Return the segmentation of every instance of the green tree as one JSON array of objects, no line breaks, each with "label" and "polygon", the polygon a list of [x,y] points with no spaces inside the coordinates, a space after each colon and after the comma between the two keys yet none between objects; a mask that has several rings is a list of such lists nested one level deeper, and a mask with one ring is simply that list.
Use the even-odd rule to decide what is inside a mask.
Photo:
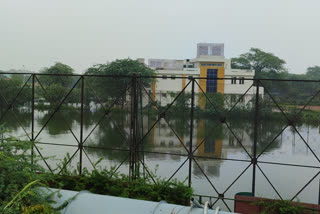
[{"label": "green tree", "polygon": [[[123,104],[125,100],[124,91],[129,88],[132,83],[132,77],[123,77],[126,76],[131,76],[135,74],[139,76],[151,76],[154,74],[154,70],[151,69],[142,63],[136,60],[128,59],[121,59],[105,64],[99,64],[89,68],[85,74],[88,75],[94,75],[91,77],[86,77],[86,82],[88,82],[91,87],[95,92],[101,101],[105,102],[111,99],[112,100],[119,98],[118,104]],[[150,87],[152,82],[152,78],[139,78],[143,86]],[[93,95],[89,93],[87,96],[93,97]],[[100,76],[98,75],[109,75],[107,76]],[[94,98],[92,101],[96,101]]]},{"label": "green tree", "polygon": [[[75,71],[69,66],[58,62],[49,68],[45,68],[39,72],[42,74],[38,76],[40,82],[44,87],[50,98],[48,98],[46,93],[40,88],[37,91],[39,96],[44,98],[48,101],[51,101],[56,104],[63,100],[72,87],[76,80],[72,75]],[[75,102],[76,98],[74,98],[74,94],[80,94],[76,91],[79,90],[79,83],[77,86],[69,96],[65,103]]]},{"label": "green tree", "polygon": [[[89,68],[85,74],[92,75],[110,75],[115,77],[120,76],[130,76],[134,74],[140,75],[143,76],[151,76],[154,74],[154,70],[151,69],[144,64],[136,60],[133,60],[128,58],[128,59],[119,59],[110,63],[94,65],[94,66]],[[142,81],[145,86],[150,86],[151,81],[148,79],[143,79]],[[128,78],[123,78],[127,81]]]},{"label": "green tree", "polygon": [[308,67],[307,70],[306,74],[306,78],[312,80],[320,80],[320,66],[315,66],[311,67]]},{"label": "green tree", "polygon": [[[6,110],[7,106],[6,102],[11,103],[12,103],[15,98],[18,94],[21,88],[23,87],[24,83],[24,79],[23,75],[13,74],[12,75],[8,75],[4,76],[0,79],[0,89],[1,93],[0,100],[0,110],[5,108]],[[16,107],[24,105],[30,102],[31,96],[31,90],[30,90],[27,85],[21,92],[20,94],[15,101],[12,107]]]},{"label": "green tree", "polygon": [[[72,75],[74,72],[74,70],[69,66],[65,64],[58,62],[54,65],[48,68],[45,68],[39,72],[42,74],[49,74],[47,75],[41,75],[39,78],[42,84],[49,86],[55,84],[59,84],[63,86],[64,87],[69,87],[72,85],[73,79],[71,76],[58,76],[61,75]],[[57,76],[53,76],[50,74],[58,74]]]},{"label": "green tree", "polygon": [[210,114],[221,114],[223,113],[225,109],[224,102],[224,95],[220,93],[208,93],[206,94],[207,98],[202,95],[200,95],[204,97],[200,99],[206,99],[205,106],[205,111]]},{"label": "green tree", "polygon": [[231,63],[232,68],[239,69],[251,69],[255,70],[255,73],[256,77],[260,78],[261,77],[263,73],[277,74],[285,71],[286,70],[284,66],[286,62],[282,59],[278,57],[271,53],[265,52],[257,48],[251,48],[249,52],[247,53],[242,54],[237,58],[232,58],[232,65]]}]

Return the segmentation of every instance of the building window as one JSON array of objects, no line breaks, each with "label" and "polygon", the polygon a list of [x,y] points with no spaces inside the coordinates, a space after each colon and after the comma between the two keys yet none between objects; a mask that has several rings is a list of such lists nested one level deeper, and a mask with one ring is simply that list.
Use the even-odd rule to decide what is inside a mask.
[{"label": "building window", "polygon": [[166,98],[167,96],[167,94],[165,93],[161,93],[162,97]]},{"label": "building window", "polygon": [[209,93],[216,93],[217,91],[217,74],[218,70],[216,69],[207,69],[207,78],[211,78],[209,79],[207,79],[206,92]]},{"label": "building window", "polygon": [[234,77],[232,78],[231,79],[231,84],[236,84],[236,79],[238,78]]},{"label": "building window", "polygon": [[239,79],[239,84],[244,84],[244,77],[243,77]]},{"label": "building window", "polygon": [[218,63],[220,64],[212,63],[207,63],[205,64],[201,64],[201,66],[210,66],[221,67],[224,65],[222,64]]}]

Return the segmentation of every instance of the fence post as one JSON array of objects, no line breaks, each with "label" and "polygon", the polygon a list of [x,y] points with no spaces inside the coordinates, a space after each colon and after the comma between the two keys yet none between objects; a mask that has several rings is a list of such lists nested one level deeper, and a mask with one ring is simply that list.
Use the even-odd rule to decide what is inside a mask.
[{"label": "fence post", "polygon": [[80,124],[80,142],[79,147],[80,151],[79,168],[79,174],[82,175],[82,165],[83,157],[82,159],[83,151],[83,121],[84,105],[84,76],[82,76],[81,79],[81,119]]},{"label": "fence post", "polygon": [[191,103],[190,120],[190,137],[189,142],[190,140],[189,147],[189,152],[188,156],[189,160],[189,167],[188,182],[188,186],[191,187],[192,168],[193,154],[192,147],[193,139],[193,135],[194,117],[194,83],[195,79],[193,77],[191,78],[192,84],[191,99]]},{"label": "fence post", "polygon": [[[141,133],[139,135],[139,143],[141,140],[142,150],[142,154],[141,152],[142,160],[143,164],[145,164],[145,160],[144,147],[143,135],[144,131],[143,116],[143,103],[142,88],[141,84],[138,84],[139,88],[139,95],[140,111],[140,127]],[[145,180],[145,175],[144,166],[143,169],[143,177]],[[138,168],[138,173],[140,173],[140,168]],[[139,111],[139,107],[138,105],[138,109]],[[139,155],[140,155],[139,151],[138,154]]]},{"label": "fence post", "polygon": [[35,102],[35,92],[34,94],[35,86],[35,74],[32,74],[32,99],[31,103],[32,107],[32,119],[31,123],[32,121],[31,132],[31,139],[32,143],[31,148],[31,163],[33,166],[34,159],[33,161],[34,153],[34,144],[33,146],[34,142],[34,118]]},{"label": "fence post", "polygon": [[131,101],[131,122],[130,133],[131,137],[130,148],[130,159],[129,176],[131,180],[135,180],[135,179],[137,175],[137,160],[138,162],[137,153],[137,149],[138,151],[137,144],[137,135],[136,137],[137,131],[137,126],[136,128],[137,122],[137,76],[135,73],[132,78],[132,82]]},{"label": "fence post", "polygon": [[251,161],[251,162],[253,165],[252,185],[252,193],[254,197],[255,195],[255,191],[256,175],[257,155],[257,148],[258,132],[259,108],[259,83],[260,83],[258,79],[256,79],[256,92],[255,107],[254,126],[254,136],[253,153],[253,157]]},{"label": "fence post", "polygon": [[318,199],[318,203],[320,206],[320,178],[319,180],[319,188]]}]

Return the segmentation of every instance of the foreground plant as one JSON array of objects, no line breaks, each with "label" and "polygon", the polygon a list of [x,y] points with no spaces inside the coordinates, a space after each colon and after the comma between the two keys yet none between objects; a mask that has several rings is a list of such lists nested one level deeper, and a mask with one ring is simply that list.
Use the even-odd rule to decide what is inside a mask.
[{"label": "foreground plant", "polygon": [[129,176],[116,172],[115,168],[107,169],[98,167],[99,160],[94,167],[97,169],[90,172],[84,167],[82,176],[79,176],[79,169],[72,170],[66,166],[70,157],[69,155],[59,163],[57,169],[60,173],[59,175],[49,173],[40,166],[36,157],[31,157],[32,142],[26,141],[21,141],[12,137],[8,137],[0,140],[0,213],[13,214],[20,213],[29,214],[46,213],[55,214],[68,205],[72,199],[68,200],[59,207],[55,208],[52,205],[56,203],[52,199],[57,192],[48,193],[37,187],[47,186],[60,189],[64,189],[77,191],[88,190],[93,193],[147,200],[156,201],[164,200],[171,203],[186,205],[188,204],[193,192],[191,188],[187,187],[184,183],[174,179],[168,183],[165,179],[157,178],[153,173],[153,179],[149,176],[143,178],[138,176],[134,181],[130,180]]},{"label": "foreground plant", "polygon": [[312,211],[306,208],[306,207],[299,203],[293,203],[292,201],[286,200],[262,200],[258,202],[255,203],[258,205],[263,207],[263,209],[262,214],[270,214],[268,213],[277,214],[296,214],[313,213]]},{"label": "foreground plant", "polygon": [[[149,176],[141,177],[138,176],[134,181],[130,180],[129,176],[115,171],[115,168],[108,169],[102,168],[97,169],[90,172],[86,169],[83,170],[82,176],[79,176],[77,170],[69,170],[64,167],[61,175],[55,175],[48,183],[48,187],[78,191],[87,190],[92,193],[131,198],[153,201],[159,201],[164,200],[170,203],[185,205],[188,205],[193,192],[192,188],[187,187],[184,182],[174,179],[168,182],[164,179],[158,177],[154,174],[152,175],[153,179]],[[59,165],[63,167],[63,164]]]},{"label": "foreground plant", "polygon": [[50,203],[54,203],[51,199],[52,195],[43,195],[40,190],[39,190],[34,187],[43,186],[41,181],[45,180],[44,174],[45,170],[37,164],[37,160],[35,159],[31,160],[30,150],[32,145],[31,142],[25,141],[20,141],[12,137],[8,137],[1,139],[0,144],[0,212],[8,214],[23,213],[60,213],[51,207]]}]

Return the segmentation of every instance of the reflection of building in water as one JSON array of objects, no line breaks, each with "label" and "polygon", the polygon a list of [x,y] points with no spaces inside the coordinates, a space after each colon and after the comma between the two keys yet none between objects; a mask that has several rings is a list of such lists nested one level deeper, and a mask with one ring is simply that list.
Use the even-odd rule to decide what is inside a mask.
[{"label": "reflection of building in water", "polygon": [[[185,124],[190,122],[188,121],[185,122],[187,123],[183,123],[184,127],[178,127],[176,124],[177,120],[170,120],[168,121],[170,125],[168,125],[168,124],[165,120],[161,119],[158,123],[153,129],[150,134],[152,138],[151,141],[152,145],[157,151],[166,152],[170,151],[172,153],[183,154],[187,154],[187,152],[184,146],[188,149],[189,149],[190,138],[190,134],[189,133],[190,129],[189,124]],[[197,131],[195,128],[193,134],[193,142],[197,142]],[[195,121],[193,126],[197,126],[197,122]],[[174,131],[169,127],[171,126],[174,130]],[[178,137],[174,134],[177,133]],[[180,141],[181,139],[182,143]],[[181,130],[183,131],[178,131]]]},{"label": "reflection of building in water", "polygon": [[[239,144],[236,139],[226,126],[222,125],[212,125],[212,121],[202,119],[195,121],[194,125],[193,150],[197,148],[194,154],[195,154],[197,162],[207,175],[218,176],[220,171],[220,166],[223,160],[215,160],[211,158],[228,158],[229,154],[241,153],[245,153],[244,149]],[[154,128],[151,132],[152,151],[171,153],[187,155],[187,151],[164,120],[161,120]],[[250,135],[243,129],[234,129],[233,131],[249,153],[251,153],[252,139],[250,139]],[[158,155],[145,153],[148,158],[163,160],[168,159],[180,161],[181,159],[185,159],[187,157],[179,157],[178,155],[156,154]],[[177,133],[185,145],[189,150],[189,125],[184,133]],[[193,173],[196,175],[201,175],[202,173],[200,169],[194,164],[193,167]],[[179,127],[174,126],[175,122],[174,120],[170,120],[169,122],[175,130]]]},{"label": "reflection of building in water", "polygon": [[196,158],[197,162],[201,168],[201,169],[195,164],[193,164],[193,174],[197,176],[203,176],[203,174],[201,170],[202,169],[207,176],[220,176],[220,167],[223,161],[219,160],[212,160],[204,159],[206,160],[197,159]]},{"label": "reflection of building in water", "polygon": [[[195,153],[198,158],[196,159],[198,163],[204,172],[209,176],[219,176],[220,172],[220,167],[224,160],[215,160],[210,158],[228,158],[230,154],[240,153],[244,153],[245,151],[237,141],[237,140],[230,130],[225,126],[221,124],[220,126],[210,126],[210,120],[199,120],[197,128],[198,129],[197,144],[199,147],[196,153]],[[252,140],[247,132],[243,129],[233,129],[233,131],[244,147],[251,154],[252,144]],[[194,174],[200,176],[203,174],[197,165],[193,165]]]},{"label": "reflection of building in water", "polygon": [[[198,135],[197,136],[196,147],[198,147],[197,152],[196,150],[195,155],[205,157],[215,157],[220,158],[222,154],[222,137],[220,137],[211,132],[214,130],[208,130],[209,126],[206,126],[205,121],[203,120],[199,120],[197,127],[197,131]],[[221,133],[216,133],[221,136],[223,134]]]},{"label": "reflection of building in water", "polygon": [[[192,76],[196,78],[200,78],[195,86],[195,103],[202,107],[204,107],[206,100],[203,95],[198,97],[197,93],[217,93],[231,95],[242,95],[248,90],[253,83],[253,79],[256,71],[251,70],[231,69],[231,60],[224,57],[224,44],[210,43],[199,43],[197,46],[197,57],[193,59],[178,60],[158,59],[148,59],[148,66],[156,70],[156,75],[164,78],[158,78],[154,81],[151,89],[152,93],[152,99],[158,102],[162,105],[166,105],[172,102],[176,94],[178,93],[188,84],[189,80],[177,78]],[[247,93],[243,100],[245,104],[252,98],[256,90],[254,85]],[[230,96],[225,104],[232,103],[234,98]],[[184,90],[187,92],[191,92],[191,85]],[[200,79],[202,78],[229,78],[227,79]],[[261,86],[259,93],[263,96],[263,89]],[[145,63],[145,59],[138,59],[140,62]]]},{"label": "reflection of building in water", "polygon": [[[242,151],[239,148],[243,149],[236,139],[232,133],[227,127],[222,125],[222,123],[220,127],[219,125],[214,128],[208,127],[211,121],[202,119],[194,122],[193,141],[193,149],[198,149],[195,151],[195,155],[203,158],[207,157],[216,158],[226,158],[230,152],[232,153]],[[157,149],[157,151],[166,152],[171,151],[169,152],[180,154],[187,154],[187,152],[176,135],[174,133],[170,127],[164,120],[160,120],[156,126],[152,130],[150,134],[152,147]],[[252,140],[247,132],[243,129],[239,130],[232,130],[241,142],[245,149],[249,152],[251,151]],[[187,149],[189,149],[190,137],[189,130],[189,126],[185,133],[180,133],[175,130],[175,131]],[[178,128],[174,126],[174,120],[170,120],[169,123],[173,129]]]},{"label": "reflection of building in water", "polygon": [[[240,144],[237,141],[236,137],[239,139],[246,150],[249,152],[251,151],[252,141],[249,134],[243,129],[239,129],[231,128],[232,132],[223,124],[218,125],[210,126],[211,120],[203,120],[203,119],[198,121],[197,127],[198,131],[197,140],[197,146],[199,146],[196,155],[199,156],[206,157],[223,158],[227,158],[229,153],[233,153],[241,151],[244,151]],[[232,133],[233,132],[237,136],[235,137]],[[240,147],[242,150],[239,150]]]}]

